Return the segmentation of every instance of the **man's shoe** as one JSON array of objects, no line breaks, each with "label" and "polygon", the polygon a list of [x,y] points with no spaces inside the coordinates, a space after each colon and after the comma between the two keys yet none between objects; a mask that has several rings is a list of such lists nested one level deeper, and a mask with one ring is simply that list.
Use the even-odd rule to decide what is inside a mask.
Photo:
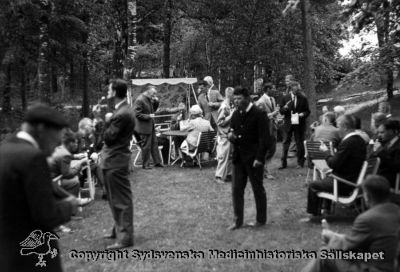
[{"label": "man's shoe", "polygon": [[253,222],[250,222],[246,224],[248,227],[253,227],[255,228],[264,226],[266,223],[267,222],[262,223],[257,221]]},{"label": "man's shoe", "polygon": [[133,243],[123,243],[117,242],[115,243],[110,245],[105,248],[108,250],[116,250],[129,247],[133,246]]},{"label": "man's shoe", "polygon": [[233,224],[226,229],[230,231],[231,231],[241,228],[241,225]]},{"label": "man's shoe", "polygon": [[149,166],[143,166],[142,168],[146,170],[150,170],[153,168]]},{"label": "man's shoe", "polygon": [[282,170],[287,168],[287,166],[285,165],[283,165],[279,167],[278,170]]},{"label": "man's shoe", "polygon": [[59,232],[65,233],[69,233],[73,230],[72,229],[67,227],[63,225],[61,225],[54,231]]},{"label": "man's shoe", "polygon": [[215,181],[217,184],[224,184],[224,181],[221,179],[223,178],[217,177],[216,176]]},{"label": "man's shoe", "polygon": [[160,163],[156,164],[155,163],[154,167],[158,167],[163,168],[164,166]]},{"label": "man's shoe", "polygon": [[276,178],[270,174],[266,173],[268,174],[264,174],[264,178],[268,179],[273,180]]}]

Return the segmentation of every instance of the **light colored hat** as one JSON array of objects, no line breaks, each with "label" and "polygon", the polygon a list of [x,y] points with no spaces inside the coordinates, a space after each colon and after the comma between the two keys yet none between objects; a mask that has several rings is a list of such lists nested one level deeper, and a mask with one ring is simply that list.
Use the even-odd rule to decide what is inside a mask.
[{"label": "light colored hat", "polygon": [[190,114],[195,115],[203,114],[201,113],[203,112],[199,105],[193,105],[190,109],[190,111],[189,109]]},{"label": "light colored hat", "polygon": [[335,106],[333,109],[335,113],[342,114],[344,114],[345,110],[346,109],[342,106]]},{"label": "light colored hat", "polygon": [[203,80],[207,82],[208,85],[212,85],[213,84],[213,80],[211,76],[206,76]]}]

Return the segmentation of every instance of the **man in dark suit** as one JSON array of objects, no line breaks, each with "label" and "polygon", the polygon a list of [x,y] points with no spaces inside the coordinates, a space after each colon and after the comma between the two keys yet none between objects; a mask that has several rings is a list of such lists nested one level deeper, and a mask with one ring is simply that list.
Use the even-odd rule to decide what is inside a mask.
[{"label": "man in dark suit", "polygon": [[[54,228],[70,220],[71,215],[76,214],[78,202],[74,196],[70,195],[61,199],[55,197],[46,157],[51,155],[54,149],[60,142],[62,127],[68,125],[62,115],[48,106],[41,104],[37,104],[28,109],[21,127],[21,131],[4,142],[0,147],[0,262],[2,271],[62,271],[59,253],[53,258],[46,254],[43,259],[46,263],[45,267],[37,268],[38,255],[34,254],[22,256],[20,252],[21,248],[20,243],[30,236],[31,232],[40,233],[53,232]],[[57,241],[58,237],[54,234],[50,234],[47,238],[51,237],[50,244],[52,248],[58,248]],[[32,235],[32,245],[37,245],[42,237]]]},{"label": "man in dark suit", "polygon": [[114,99],[115,105],[115,110],[111,118],[105,125],[104,140],[105,143],[102,150],[102,162],[101,166],[103,170],[107,194],[114,221],[114,227],[110,236],[106,236],[106,238],[115,238],[118,240],[113,244],[107,246],[107,249],[113,250],[131,246],[133,245],[133,212],[132,193],[129,178],[129,165],[131,153],[129,148],[135,125],[133,112],[127,103],[126,94],[127,96],[127,82],[121,79],[116,79],[111,81],[109,86],[108,99]]},{"label": "man in dark suit", "polygon": [[380,157],[380,164],[378,174],[384,176],[389,182],[393,188],[395,187],[396,177],[397,173],[400,173],[400,139],[399,135],[400,129],[398,120],[387,120],[378,127],[378,139],[375,143],[372,156]]},{"label": "man in dark suit", "polygon": [[255,226],[261,226],[266,224],[267,218],[267,206],[266,193],[263,184],[263,168],[265,161],[266,152],[270,143],[268,129],[268,124],[266,115],[251,103],[251,99],[248,89],[241,87],[236,87],[234,91],[234,99],[237,109],[233,114],[231,121],[231,126],[228,138],[233,144],[233,177],[232,188],[234,219],[234,224],[227,229],[232,230],[239,228],[243,225],[244,193],[248,177],[251,183],[255,199],[257,212],[256,222],[248,225]]},{"label": "man in dark suit", "polygon": [[390,272],[394,271],[394,261],[396,257],[396,250],[398,245],[400,224],[400,212],[397,205],[389,202],[390,192],[390,186],[388,182],[384,177],[375,175],[370,175],[362,182],[362,187],[364,199],[369,209],[358,216],[355,220],[352,227],[351,232],[347,235],[336,233],[325,227],[322,231],[322,237],[327,246],[322,248],[320,252],[322,256],[328,256],[325,252],[333,252],[340,253],[349,252],[357,254],[375,254],[375,259],[370,258],[368,261],[353,259],[344,259],[339,257],[313,259],[301,272],[338,271],[350,271],[355,272],[359,271]]},{"label": "man in dark suit", "polygon": [[155,133],[154,120],[154,113],[158,106],[158,101],[156,95],[157,91],[154,86],[151,85],[146,87],[145,91],[135,100],[134,105],[135,120],[136,122],[135,131],[139,136],[140,139],[137,139],[140,143],[142,155],[142,160],[143,162],[142,167],[145,169],[151,169],[150,164],[150,155],[152,156],[155,167],[162,167],[160,154],[158,148],[157,138]]},{"label": "man in dark suit", "polygon": [[[366,145],[364,141],[355,130],[354,118],[350,115],[342,115],[337,121],[338,127],[342,135],[344,136],[337,149],[337,152],[333,155],[327,155],[326,161],[328,166],[332,169],[333,174],[349,181],[356,183],[358,177],[362,167],[362,165],[366,158]],[[319,215],[321,211],[321,200],[317,195],[318,192],[333,192],[333,186],[332,177],[329,176],[321,181],[314,181],[309,185],[308,194],[307,212],[313,215]],[[339,183],[338,188],[340,195],[345,195],[350,193],[355,188],[343,183]],[[329,154],[328,148],[324,145],[324,151]]]},{"label": "man in dark suit", "polygon": [[310,113],[308,102],[307,98],[300,93],[300,83],[293,81],[290,82],[291,92],[283,97],[280,104],[280,112],[284,117],[284,125],[283,129],[284,133],[283,146],[282,158],[281,159],[282,163],[279,169],[283,169],[287,167],[287,158],[292,136],[294,134],[296,144],[298,168],[303,168],[305,159],[304,156],[304,142],[306,126],[306,119]]}]

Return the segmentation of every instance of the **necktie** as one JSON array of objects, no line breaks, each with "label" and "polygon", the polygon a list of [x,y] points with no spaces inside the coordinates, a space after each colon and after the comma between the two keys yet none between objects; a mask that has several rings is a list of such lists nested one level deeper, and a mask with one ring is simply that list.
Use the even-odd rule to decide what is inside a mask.
[{"label": "necktie", "polygon": [[272,97],[269,97],[272,109],[273,111],[275,107],[275,106],[273,102]]},{"label": "necktie", "polygon": [[294,96],[294,107],[296,110],[297,104],[297,96]]}]

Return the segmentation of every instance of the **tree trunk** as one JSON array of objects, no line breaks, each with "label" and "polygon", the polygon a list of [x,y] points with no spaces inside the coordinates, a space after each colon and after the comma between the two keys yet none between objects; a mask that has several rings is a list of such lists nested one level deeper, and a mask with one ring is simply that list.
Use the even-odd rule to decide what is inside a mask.
[{"label": "tree trunk", "polygon": [[20,88],[21,106],[23,111],[25,111],[27,107],[26,90],[26,84],[25,67],[25,62],[22,62],[21,64],[20,71],[21,69],[20,76]]},{"label": "tree trunk", "polygon": [[57,69],[55,65],[53,63],[51,66],[51,89],[52,93],[56,93],[58,91],[57,76]]},{"label": "tree trunk", "polygon": [[164,31],[163,58],[163,73],[165,78],[169,78],[170,76],[170,46],[171,42],[172,26],[172,11],[173,5],[172,0],[166,0],[166,16],[164,22]]},{"label": "tree trunk", "polygon": [[74,63],[73,59],[71,59],[70,64],[70,74],[69,81],[70,91],[70,95],[72,98],[75,94],[75,85],[76,87],[75,80]]},{"label": "tree trunk", "polygon": [[317,120],[316,109],[316,96],[314,79],[315,77],[314,73],[313,54],[313,44],[311,30],[310,4],[309,0],[301,0],[302,25],[303,31],[303,35],[304,73],[304,85],[306,96],[307,96],[311,113],[308,119],[308,122],[313,122]]},{"label": "tree trunk", "polygon": [[116,32],[114,45],[113,62],[113,70],[114,77],[119,78],[123,78],[124,69],[124,65],[126,57],[128,46],[128,42],[127,32],[128,28],[127,23],[127,0],[113,0],[113,7],[115,15],[114,22],[116,28]]},{"label": "tree trunk", "polygon": [[133,68],[134,64],[134,61],[136,53],[136,43],[137,45],[136,37],[136,33],[137,15],[136,8],[137,4],[136,0],[127,0],[127,26],[128,24],[127,35],[128,40],[127,43],[127,48],[125,64],[124,71],[124,79],[128,81],[132,78],[134,78]]},{"label": "tree trunk", "polygon": [[46,103],[50,103],[51,99],[49,79],[49,70],[48,72],[49,63],[48,59],[49,55],[49,50],[48,46],[49,46],[48,24],[47,20],[41,22],[40,29],[40,37],[39,35],[40,43],[39,49],[38,66],[38,84],[39,96],[40,100]]},{"label": "tree trunk", "polygon": [[83,92],[82,109],[82,114],[84,117],[88,117],[90,112],[89,105],[88,83],[88,71],[87,58],[87,54],[86,51],[83,55],[82,72],[82,84],[83,84],[82,88]]},{"label": "tree trunk", "polygon": [[7,64],[6,73],[6,79],[5,86],[3,92],[3,102],[2,106],[3,110],[3,113],[10,113],[11,111],[12,106],[11,105],[11,64]]}]

